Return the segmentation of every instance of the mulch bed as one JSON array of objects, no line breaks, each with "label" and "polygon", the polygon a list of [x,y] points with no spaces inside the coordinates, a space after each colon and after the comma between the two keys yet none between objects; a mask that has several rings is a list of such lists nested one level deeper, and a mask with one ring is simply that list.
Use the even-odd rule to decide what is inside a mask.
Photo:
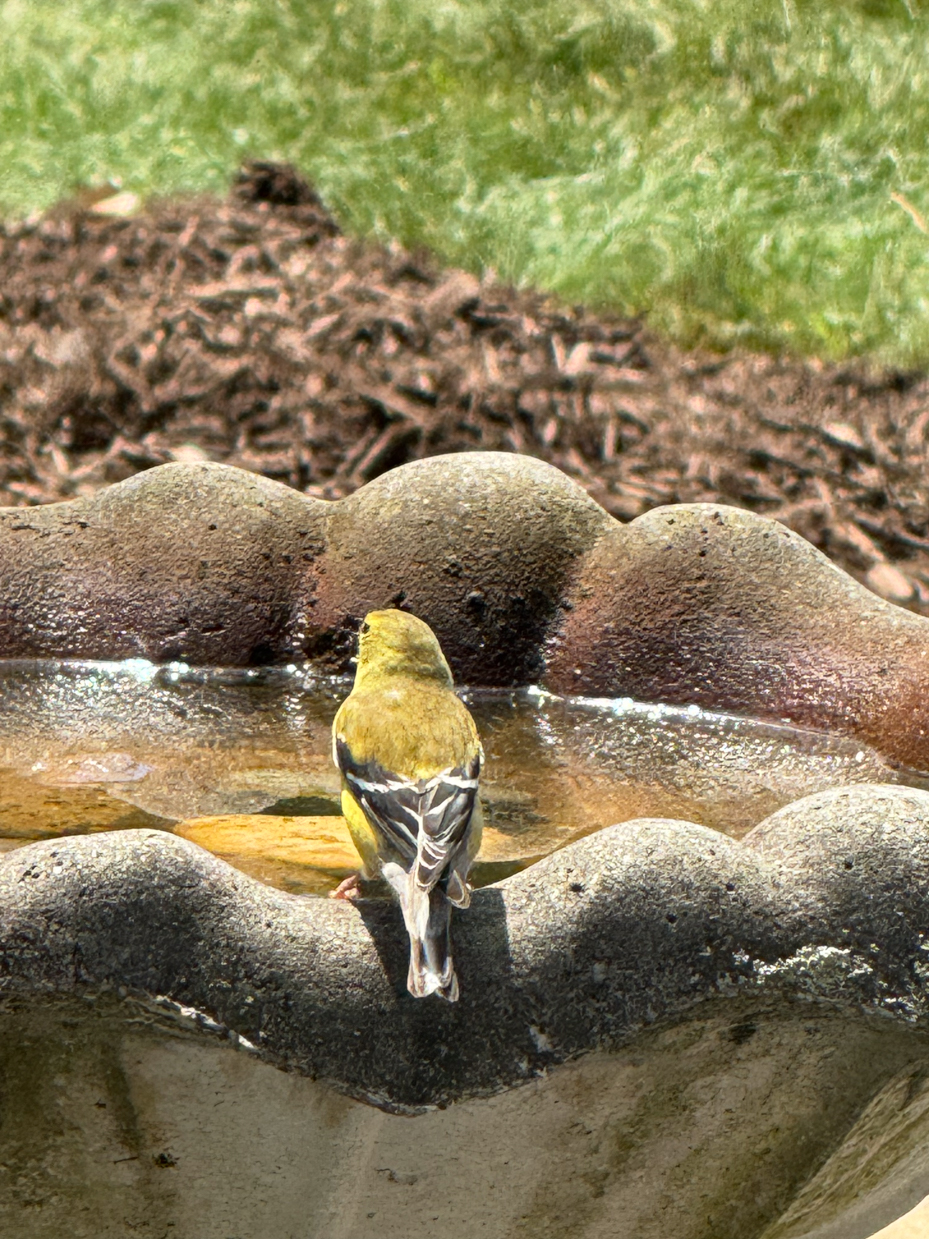
[{"label": "mulch bed", "polygon": [[655,506],[674,502],[721,501],[773,516],[791,526],[882,595],[929,614],[929,379],[743,354],[720,356],[681,352],[650,336],[643,323],[587,312],[438,266],[426,256],[346,239],[313,190],[285,166],[255,163],[244,169],[227,200],[157,201],[132,218],[110,218],[107,202],[73,202],[40,219],[0,228],[0,504],[26,505],[85,495],[143,469],[172,460],[215,459],[251,469],[318,496],[337,499],[397,464],[432,454],[479,448],[529,453],[559,466],[624,521]]}]

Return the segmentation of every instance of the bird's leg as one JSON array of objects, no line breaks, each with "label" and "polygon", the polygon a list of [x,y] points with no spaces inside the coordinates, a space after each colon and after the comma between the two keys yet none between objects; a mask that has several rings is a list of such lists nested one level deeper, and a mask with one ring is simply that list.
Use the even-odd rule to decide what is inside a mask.
[{"label": "bird's leg", "polygon": [[346,900],[353,900],[358,897],[361,891],[362,876],[360,872],[356,872],[345,879],[340,883],[336,889],[330,892],[329,897],[333,899]]}]

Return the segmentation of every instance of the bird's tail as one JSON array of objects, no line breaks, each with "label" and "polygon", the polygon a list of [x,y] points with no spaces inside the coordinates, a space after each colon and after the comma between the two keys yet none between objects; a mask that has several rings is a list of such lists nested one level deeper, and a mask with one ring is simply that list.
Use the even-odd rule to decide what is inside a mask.
[{"label": "bird's tail", "polygon": [[434,993],[451,1002],[458,1001],[459,989],[451,953],[450,924],[451,904],[441,883],[427,890],[417,884],[412,873],[407,873],[400,865],[389,863],[382,867],[383,875],[398,896],[410,942],[411,951],[407,987],[413,997],[424,997]]}]

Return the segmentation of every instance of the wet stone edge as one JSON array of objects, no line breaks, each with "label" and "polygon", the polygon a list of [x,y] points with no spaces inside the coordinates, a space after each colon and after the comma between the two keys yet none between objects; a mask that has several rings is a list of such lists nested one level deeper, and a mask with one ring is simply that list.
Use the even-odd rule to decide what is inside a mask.
[{"label": "wet stone edge", "polygon": [[177,463],[154,468],[87,498],[32,508],[0,509],[0,657],[177,660],[204,666],[250,666],[310,660],[327,670],[346,671],[358,623],[368,609],[398,605],[419,614],[436,630],[459,683],[495,688],[539,684],[554,691],[720,709],[856,737],[896,762],[929,770],[929,620],[879,599],[779,522],[721,504],[689,504],[655,509],[626,525],[613,519],[562,472],[534,458],[506,453],[468,452],[416,461],[385,474],[344,499],[329,503],[228,465]]},{"label": "wet stone edge", "polygon": [[407,948],[399,913],[391,902],[351,905],[284,894],[246,877],[195,845],[161,832],[144,830],[43,841],[0,858],[0,997],[46,1001],[52,995],[106,990],[147,996],[210,1032],[222,1031],[270,1061],[328,1081],[341,1090],[391,1110],[413,1111],[511,1087],[588,1050],[621,1045],[654,1022],[679,1017],[706,999],[813,1001],[873,1013],[924,1033],[928,1020],[925,980],[929,966],[929,792],[893,786],[861,785],[815,794],[772,815],[740,843],[692,823],[649,818],[607,827],[495,886],[476,892],[471,909],[455,919],[454,934],[462,997],[457,1005],[413,1000],[405,991]]}]

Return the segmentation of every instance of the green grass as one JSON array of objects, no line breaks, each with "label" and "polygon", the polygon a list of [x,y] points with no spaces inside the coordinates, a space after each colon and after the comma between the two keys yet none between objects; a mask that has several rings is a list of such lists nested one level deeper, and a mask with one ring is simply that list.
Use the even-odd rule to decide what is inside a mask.
[{"label": "green grass", "polygon": [[833,357],[861,355],[900,366],[929,364],[929,238],[892,194],[929,218],[929,9],[916,0],[331,0],[0,0],[0,205],[8,216],[47,206],[76,185],[120,176],[125,187],[145,194],[224,188],[243,154],[292,159],[314,180],[349,230],[430,246],[445,259],[551,290],[568,299],[649,315],[652,325],[682,341],[760,346]]}]

